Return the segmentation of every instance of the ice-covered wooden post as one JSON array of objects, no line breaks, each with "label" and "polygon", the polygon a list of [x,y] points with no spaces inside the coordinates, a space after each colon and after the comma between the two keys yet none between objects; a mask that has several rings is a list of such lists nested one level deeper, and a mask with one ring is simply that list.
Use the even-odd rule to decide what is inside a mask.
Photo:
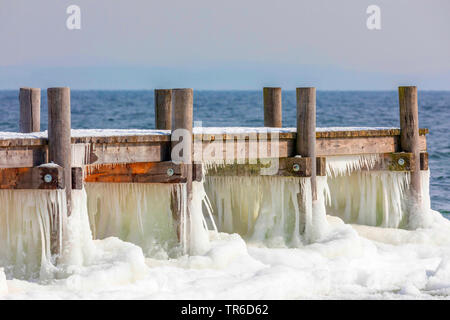
[{"label": "ice-covered wooden post", "polygon": [[155,89],[154,92],[155,114],[155,128],[161,130],[171,130],[172,118],[172,90],[168,89]]},{"label": "ice-covered wooden post", "polygon": [[20,132],[25,133],[36,132],[40,132],[40,112],[41,96],[41,92],[40,88],[31,88],[25,87],[20,89],[19,95],[20,111],[20,118],[19,122]]},{"label": "ice-covered wooden post", "polygon": [[420,165],[420,156],[418,108],[417,87],[413,86],[398,87],[400,114],[400,127],[401,131],[400,136],[400,147],[402,151],[411,153],[413,154],[412,163],[410,174],[411,175],[410,186],[411,195],[414,199],[419,200],[421,199],[421,188]]},{"label": "ice-covered wooden post", "polygon": [[48,102],[48,149],[49,161],[59,165],[64,169],[64,182],[67,199],[67,212],[69,216],[71,212],[72,169],[71,171],[71,119],[70,96],[70,88],[65,87],[61,88],[50,88],[47,90]]},{"label": "ice-covered wooden post", "polygon": [[316,89],[313,87],[309,87],[305,88],[296,88],[297,108],[297,134],[296,147],[297,155],[304,157],[311,157],[311,181],[312,199],[317,201],[316,172]]},{"label": "ice-covered wooden post", "polygon": [[264,113],[264,127],[273,127],[282,128],[282,101],[281,88],[277,87],[263,87]]},{"label": "ice-covered wooden post", "polygon": [[[187,214],[186,218],[188,218],[190,213],[189,210],[192,199],[192,177],[193,179],[192,160],[193,106],[193,89],[172,89],[172,127],[171,131],[172,147],[172,161],[176,163],[181,163],[185,166],[186,186],[186,209]],[[177,224],[177,233],[180,238],[180,226],[186,222],[181,220],[181,203],[174,203],[174,200],[179,199],[184,196],[183,193],[173,197],[172,204],[172,211]]]}]

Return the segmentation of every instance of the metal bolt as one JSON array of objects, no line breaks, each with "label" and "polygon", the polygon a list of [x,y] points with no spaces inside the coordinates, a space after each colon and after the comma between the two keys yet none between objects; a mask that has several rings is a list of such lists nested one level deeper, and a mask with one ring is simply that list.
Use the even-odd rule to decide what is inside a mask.
[{"label": "metal bolt", "polygon": [[44,181],[47,183],[50,183],[52,180],[52,175],[48,174],[47,173],[44,177]]},{"label": "metal bolt", "polygon": [[168,168],[170,169],[167,169],[167,174],[169,177],[174,175],[174,170],[172,168]]},{"label": "metal bolt", "polygon": [[403,158],[399,158],[398,160],[398,164],[401,166],[403,166],[405,164],[405,160]]},{"label": "metal bolt", "polygon": [[300,168],[299,164],[293,164],[293,170],[294,172],[298,172],[300,169]]}]

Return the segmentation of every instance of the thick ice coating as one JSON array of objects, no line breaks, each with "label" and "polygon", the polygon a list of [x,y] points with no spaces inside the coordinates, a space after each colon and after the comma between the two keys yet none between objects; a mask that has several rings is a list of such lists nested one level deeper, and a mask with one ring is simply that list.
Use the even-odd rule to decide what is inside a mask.
[{"label": "thick ice coating", "polygon": [[55,262],[51,255],[50,241],[52,228],[62,227],[62,220],[66,217],[65,194],[64,190],[0,190],[0,266],[5,269],[6,274],[19,278],[33,278],[46,277],[52,270]]},{"label": "thick ice coating", "polygon": [[[50,257],[49,239],[50,211],[58,203],[65,203],[64,191],[0,191],[0,240],[4,245],[0,246],[0,298],[17,299],[85,298],[216,299],[372,298],[450,298],[450,222],[431,209],[428,191],[429,171],[422,172],[422,203],[406,220],[404,207],[409,204],[405,194],[409,176],[405,173],[379,172],[357,172],[361,158],[340,161],[327,177],[317,177],[318,199],[312,202],[310,178],[254,177],[206,177],[205,183],[193,182],[193,203],[182,210],[181,246],[179,245],[170,205],[173,188],[167,185],[88,184],[85,190],[74,190],[72,195],[73,209],[71,216],[65,218],[63,205],[61,219],[67,218],[67,225],[60,240],[63,248],[57,260]],[[406,225],[406,221],[415,225],[414,230],[398,229]],[[176,185],[178,195],[186,191],[184,185]],[[216,233],[214,221],[219,231],[228,233]]]}]

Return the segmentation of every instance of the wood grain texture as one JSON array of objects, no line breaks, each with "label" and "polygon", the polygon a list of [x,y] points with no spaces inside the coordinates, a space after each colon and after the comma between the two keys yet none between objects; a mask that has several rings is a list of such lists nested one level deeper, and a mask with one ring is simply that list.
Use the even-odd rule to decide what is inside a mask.
[{"label": "wood grain texture", "polygon": [[144,162],[153,162],[166,161],[170,160],[170,142],[150,142],[146,143],[122,143],[100,144],[92,144],[88,156],[88,164],[119,163]]},{"label": "wood grain texture", "polygon": [[311,177],[312,200],[317,200],[316,169],[316,93],[316,89],[312,87],[307,88],[296,88],[297,104],[297,129],[296,150],[297,154],[303,157],[307,157],[312,158],[311,168],[312,172]]},{"label": "wood grain texture", "polygon": [[[6,168],[0,169],[0,189],[42,189],[46,190],[59,189],[64,189],[63,168],[59,166],[57,167],[33,167],[11,168]],[[51,176],[51,181],[47,183],[44,179],[45,174]]]},{"label": "wood grain texture", "polygon": [[421,194],[420,160],[420,155],[419,126],[417,87],[413,86],[407,87],[398,87],[400,116],[400,145],[402,151],[413,153],[414,165],[411,169],[411,175],[410,186],[414,198],[419,199]]},{"label": "wood grain texture", "polygon": [[264,87],[263,90],[264,117],[264,127],[273,127],[282,128],[282,92],[281,88],[277,87]]},{"label": "wood grain texture", "polygon": [[80,190],[83,189],[83,168],[81,167],[72,167],[71,172],[72,170],[72,189]]},{"label": "wood grain texture", "polygon": [[427,152],[421,152],[420,155],[420,169],[423,170],[428,170],[429,168],[428,158],[429,156]]},{"label": "wood grain texture", "polygon": [[[47,89],[48,108],[48,160],[62,167],[66,194],[67,206],[67,215],[70,216],[72,209],[72,203],[71,199],[72,191],[71,140],[71,119],[70,96],[70,89],[66,87],[62,88],[51,88]],[[60,248],[58,243],[59,231],[59,226],[55,226],[55,228],[52,232],[52,252],[59,252]],[[54,217],[56,222],[60,220],[56,217]],[[65,229],[65,225],[61,227]]]},{"label": "wood grain texture", "polygon": [[[260,161],[254,164],[244,163],[245,164],[237,163],[228,164],[209,169],[207,175],[210,176],[263,176],[262,170],[272,166],[272,162]],[[312,158],[304,157],[291,157],[287,158],[280,158],[278,164],[278,171],[271,176],[296,177],[311,177],[312,169]],[[319,157],[315,159],[320,166],[316,166],[319,170],[316,174],[322,176],[326,174],[325,159]]]},{"label": "wood grain texture", "polygon": [[38,88],[20,88],[19,95],[20,112],[19,129],[21,133],[40,132],[40,114],[41,94],[41,90]]},{"label": "wood grain texture", "polygon": [[[77,156],[72,158],[72,166],[81,166],[80,158],[87,164],[146,162],[170,161],[170,140],[158,142],[153,141],[137,143],[132,142],[110,143],[93,143],[86,149],[90,152],[85,154],[86,150],[84,143],[77,143],[72,145]],[[394,136],[357,137],[349,138],[326,138],[316,139],[316,156],[363,154],[400,152],[400,135]],[[0,147],[0,167],[33,167],[47,162],[47,143],[34,145]],[[279,158],[295,156],[295,139],[279,139],[278,152],[272,149],[272,145],[265,140],[244,139],[245,143],[241,144],[235,143],[234,152],[237,158],[249,159],[253,157],[268,158],[277,154]],[[198,159],[208,160],[219,159],[225,159],[227,150],[220,139],[204,140],[194,140],[194,158],[198,163]],[[427,152],[425,134],[419,137],[420,152]]]},{"label": "wood grain texture", "polygon": [[[154,134],[152,135],[109,136],[101,137],[96,136],[90,137],[71,137],[72,144],[83,143],[106,144],[119,144],[157,142],[171,142],[170,134]],[[375,129],[373,130],[349,131],[338,131],[316,132],[316,139],[335,138],[347,138],[370,137],[389,137],[400,136],[400,129]],[[47,138],[20,138],[18,139],[0,139],[0,147],[16,147],[39,146],[43,146],[47,145]],[[249,140],[249,134],[195,134],[193,137],[194,141],[206,141],[225,140],[240,139]],[[280,139],[295,140],[297,135],[295,132],[282,132],[278,134]],[[418,130],[421,138],[429,133],[429,129],[422,128]],[[264,139],[264,134],[257,133],[254,139]]]},{"label": "wood grain texture", "polygon": [[155,128],[163,130],[171,130],[172,124],[172,90],[168,89],[155,89],[154,92],[155,119]]},{"label": "wood grain texture", "polygon": [[[172,120],[171,143],[171,160],[176,163],[179,161],[178,156],[181,156],[183,164],[191,166],[193,162],[193,145],[192,140],[193,136],[193,132],[192,128],[193,124],[193,90],[188,88],[186,89],[172,89]],[[174,222],[179,240],[181,235],[180,228],[184,226],[189,230],[190,212],[191,204],[193,196],[192,193],[192,185],[193,177],[192,170],[187,170],[185,184],[186,182],[186,220],[183,220],[183,216],[181,210],[181,206],[179,201],[176,206],[174,201],[172,204],[172,214],[174,218]],[[176,156],[174,149],[179,143],[183,143],[184,149]],[[181,189],[175,188],[175,192],[174,197],[179,200],[182,198],[182,194],[179,194]],[[183,134],[179,135],[181,139],[174,138],[181,130]]]},{"label": "wood grain texture", "polygon": [[30,167],[38,166],[42,164],[47,162],[47,146],[43,147],[16,147],[0,148],[0,168]]},{"label": "wood grain texture", "polygon": [[[181,164],[175,164],[169,161],[163,162],[144,162],[116,164],[86,165],[84,182],[99,182],[122,183],[185,183],[187,180],[187,169],[185,165]],[[174,173],[171,176],[168,172],[170,171]]]}]

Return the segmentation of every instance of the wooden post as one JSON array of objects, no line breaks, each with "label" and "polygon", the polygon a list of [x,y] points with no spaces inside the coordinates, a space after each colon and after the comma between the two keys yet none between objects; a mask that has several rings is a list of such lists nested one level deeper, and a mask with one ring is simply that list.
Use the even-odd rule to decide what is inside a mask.
[{"label": "wooden post", "polygon": [[296,148],[297,154],[303,157],[308,157],[312,158],[311,165],[311,179],[312,199],[317,201],[316,172],[316,94],[316,90],[312,87],[296,89],[297,103],[297,133]]},{"label": "wooden post", "polygon": [[400,145],[402,151],[412,153],[412,164],[410,174],[411,175],[410,188],[412,193],[412,197],[418,200],[421,199],[421,188],[420,165],[419,129],[417,88],[414,86],[398,87],[400,114]]},{"label": "wooden post", "polygon": [[20,108],[20,123],[19,121],[20,132],[25,133],[36,132],[40,132],[40,110],[41,96],[41,92],[40,88],[29,88],[20,88],[19,96]]},{"label": "wooden post", "polygon": [[282,99],[281,88],[277,87],[263,87],[264,113],[264,127],[273,127],[282,128]]},{"label": "wooden post", "polygon": [[171,130],[172,119],[172,90],[168,89],[155,89],[154,92],[155,114],[155,128],[161,130]]},{"label": "wooden post", "polygon": [[63,88],[51,88],[47,89],[48,103],[48,147],[49,161],[53,162],[63,167],[64,173],[64,181],[67,198],[67,214],[70,215],[71,211],[72,170],[71,167],[71,122],[70,99],[70,88],[65,87]]},{"label": "wooden post", "polygon": [[[172,95],[173,112],[172,115],[172,149],[181,142],[173,138],[182,136],[182,142],[184,142],[184,149],[178,154],[176,156],[181,156],[183,160],[182,163],[187,167],[186,174],[186,200],[187,218],[190,214],[189,210],[192,199],[192,143],[193,111],[193,89],[172,89]],[[172,212],[176,221],[177,233],[180,240],[180,227],[188,221],[181,221],[181,208],[180,204],[173,206],[174,202],[172,199]],[[179,199],[183,195],[178,195],[173,195],[173,199]],[[176,161],[175,157],[172,153],[172,161]]]}]

